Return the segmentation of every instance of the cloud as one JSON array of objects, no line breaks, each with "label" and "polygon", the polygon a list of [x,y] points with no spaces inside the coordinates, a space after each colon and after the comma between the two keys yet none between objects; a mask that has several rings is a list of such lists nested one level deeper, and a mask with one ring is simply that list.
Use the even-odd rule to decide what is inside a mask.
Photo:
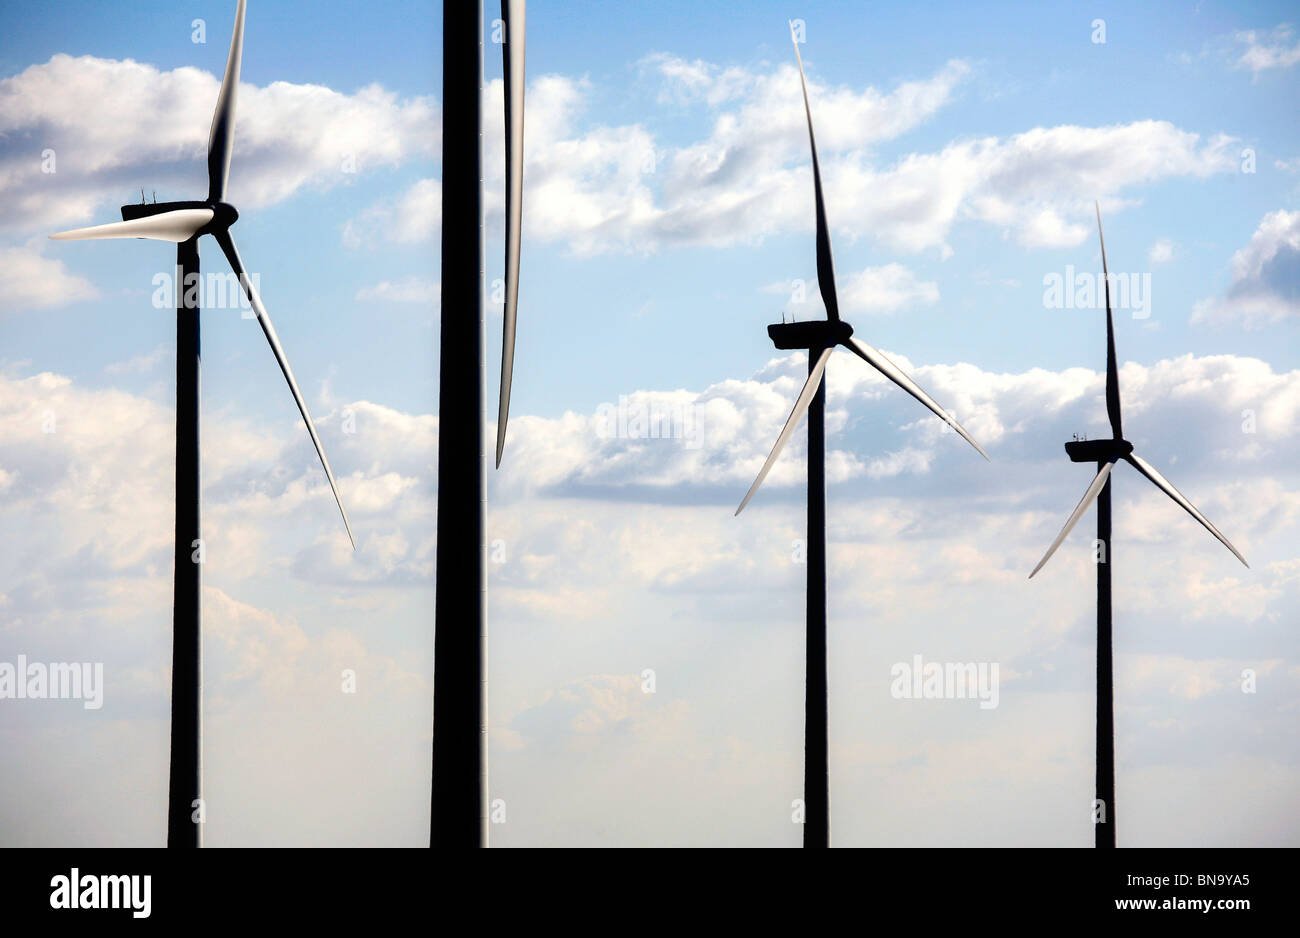
[{"label": "cloud", "polygon": [[[771,435],[749,448],[722,446],[732,428],[705,424],[701,456],[673,437],[597,442],[595,453],[573,443],[594,430],[571,415],[531,424],[515,439],[494,495],[489,534],[507,545],[507,561],[492,568],[492,593],[502,649],[530,674],[562,644],[576,648],[554,666],[569,678],[508,696],[492,766],[513,813],[501,842],[547,843],[549,810],[570,843],[695,843],[676,778],[728,778],[729,823],[711,827],[699,842],[781,842],[776,793],[799,789],[798,669],[804,576],[793,547],[804,536],[802,458],[796,449],[781,459],[789,473],[736,520],[730,514],[753,469],[746,465],[734,487],[716,485],[708,470],[762,460]],[[853,843],[1086,843],[1091,829],[1068,820],[1070,803],[1086,803],[1091,776],[1092,572],[1089,534],[1076,533],[1050,567],[1045,589],[1023,579],[1088,482],[1051,441],[1069,439],[1070,430],[1104,425],[1103,375],[1082,370],[997,375],[963,366],[952,382],[979,400],[976,411],[1006,428],[989,467],[941,437],[899,447],[898,436],[917,406],[898,392],[851,403],[858,423],[831,418],[829,461],[851,449],[862,473],[833,483],[829,493],[832,632],[839,669],[831,693],[844,735],[831,739],[840,804],[866,804],[882,778],[900,779],[889,800],[909,817],[883,831],[875,811],[837,818],[837,835]],[[1259,571],[1247,571],[1165,496],[1128,471],[1117,480],[1116,542],[1131,567],[1116,587],[1118,625],[1117,710],[1131,800],[1147,798],[1168,765],[1208,766],[1207,738],[1236,751],[1253,777],[1267,766],[1295,778],[1293,750],[1279,757],[1262,724],[1283,727],[1288,716],[1239,692],[1241,672],[1289,654],[1288,624],[1300,592],[1294,559],[1300,499],[1290,493],[1300,372],[1276,373],[1256,359],[1186,356],[1145,366],[1128,362],[1121,373],[1134,441],[1249,555]],[[888,664],[919,652],[954,660],[998,660],[1004,666],[1003,707],[986,721],[943,703],[926,713],[888,700]],[[995,827],[955,828],[934,820],[962,815],[950,782],[956,773],[980,790],[979,802],[1011,777],[1036,779],[997,805]],[[784,418],[804,364],[796,357],[765,368],[753,382],[775,386],[770,434]],[[1298,833],[1289,807],[1275,835],[1207,821],[1197,836],[1218,843],[1293,842]],[[657,673],[659,699],[645,698],[631,676],[615,679],[591,663],[616,660]],[[516,489],[519,476],[564,477],[549,453],[575,478],[605,472],[602,485]],[[609,790],[678,819],[650,831],[607,799]],[[763,422],[732,381],[701,394],[723,394],[737,406],[736,425]],[[1251,452],[1239,416],[1246,403],[1270,409],[1253,433],[1266,447]],[[650,765],[672,766],[662,777],[620,773],[615,765],[633,749]],[[992,747],[1016,763],[985,770],[972,753]],[[880,459],[918,463],[874,480],[867,468]],[[855,375],[837,385],[832,366],[832,413]],[[651,707],[680,703],[679,726]],[[996,607],[1008,628],[988,628],[987,609]],[[743,672],[745,691],[717,677]],[[1281,788],[1270,787],[1269,804],[1286,805]],[[672,402],[666,392],[645,392],[644,401]],[[1151,823],[1173,807],[1152,807]],[[1164,842],[1148,832],[1135,842]],[[658,742],[653,727],[672,727]]]},{"label": "cloud", "polygon": [[1235,64],[1237,68],[1251,70],[1257,79],[1261,72],[1272,69],[1286,69],[1300,63],[1300,41],[1296,41],[1295,32],[1291,24],[1281,24],[1265,35],[1253,30],[1239,32],[1234,37],[1237,43],[1246,47],[1241,53]]},{"label": "cloud", "polygon": [[[557,746],[587,752],[618,735],[630,737],[649,735],[669,736],[678,728],[673,717],[680,714],[680,706],[657,707],[658,700],[646,688],[645,679],[635,674],[620,675],[592,675],[545,694],[542,700],[510,716],[507,725],[514,738],[524,745]],[[670,726],[655,725],[666,719]]]},{"label": "cloud", "polygon": [[[570,414],[545,420],[525,415],[512,424],[511,464],[528,468],[525,473],[503,468],[498,497],[513,499],[542,492],[633,501],[679,496],[715,504],[738,499],[762,464],[806,377],[804,353],[775,359],[749,379],[728,379],[699,391],[634,391],[588,415]],[[1161,455],[1203,448],[1238,463],[1274,459],[1291,447],[1289,421],[1300,419],[1300,372],[1275,373],[1260,360],[1227,356],[1182,357],[1144,366],[1128,361],[1119,374],[1131,427],[1144,427],[1143,452],[1159,466]],[[930,492],[934,471],[967,473],[978,469],[961,439],[880,374],[846,353],[835,354],[827,371],[827,476],[834,485],[867,479],[891,480],[890,490]],[[1035,438],[1063,438],[1104,425],[1104,373],[1076,367],[1055,373],[1036,368],[1019,374],[992,374],[969,364],[916,366],[906,356],[886,350],[890,357],[953,414],[998,460],[1036,458]],[[803,485],[805,430],[799,428],[763,486],[768,499]],[[1243,414],[1249,409],[1256,431],[1243,432]]]},{"label": "cloud", "polygon": [[[495,498],[502,506],[536,498],[592,498],[629,504],[719,504],[736,502],[764,458],[804,379],[805,357],[800,353],[774,360],[748,379],[729,379],[699,391],[636,391],[590,415],[568,414],[551,419],[521,414],[506,464],[494,480]],[[6,499],[15,509],[66,518],[65,537],[78,530],[75,550],[96,555],[112,569],[132,568],[170,541],[169,508],[156,498],[170,487],[171,420],[164,407],[120,392],[83,390],[61,376],[41,374],[25,378],[0,378],[0,468],[7,474]],[[1127,361],[1119,372],[1129,420],[1140,451],[1190,493],[1189,479],[1215,465],[1224,477],[1288,463],[1300,442],[1300,372],[1275,372],[1259,360],[1226,355],[1169,359],[1146,366]],[[363,546],[374,537],[375,577],[420,568],[432,543],[381,520],[401,518],[404,525],[432,517],[436,458],[436,419],[360,401],[341,405],[318,420]],[[930,492],[934,474],[981,480],[984,467],[950,431],[887,380],[848,355],[839,355],[828,370],[828,477],[833,486],[883,495]],[[332,548],[345,543],[306,434],[285,434],[217,418],[206,424],[205,495],[209,525],[239,537],[275,518],[298,518],[291,534],[314,577],[344,576]],[[1035,465],[1043,458],[1037,441],[1104,424],[1103,374],[1085,369],[997,374],[968,365],[917,365],[895,352],[892,358],[954,412],[1000,463]],[[752,510],[784,503],[802,487],[802,429],[774,468]],[[1283,525],[1300,504],[1282,491],[1259,490],[1257,499],[1271,503],[1270,513],[1248,516],[1250,525]],[[1152,504],[1179,517],[1153,489]],[[351,432],[339,432],[342,412],[349,414]],[[322,555],[313,545],[321,538],[332,547]],[[156,507],[142,515],[137,505],[146,502]]]},{"label": "cloud", "polygon": [[918,280],[912,271],[900,264],[893,263],[884,266],[867,268],[849,277],[844,286],[842,297],[845,309],[851,311],[880,312],[889,313],[913,304],[932,304],[938,302],[940,296],[937,284]]},{"label": "cloud", "polygon": [[[939,301],[938,283],[919,280],[913,271],[901,264],[893,263],[876,267],[869,267],[845,277],[842,273],[838,281],[841,305],[844,310],[883,313],[891,313],[913,304],[929,304]],[[810,281],[801,279],[776,281],[758,288],[764,293],[785,295],[792,305],[821,304],[815,278]]]},{"label": "cloud", "polygon": [[1174,242],[1167,238],[1161,238],[1153,243],[1148,253],[1148,263],[1152,266],[1169,262],[1174,257],[1177,246]]},{"label": "cloud", "polygon": [[688,61],[667,53],[655,53],[643,58],[640,63],[642,69],[662,79],[658,96],[659,103],[686,105],[702,100],[713,106],[738,98],[755,84],[757,77],[751,70],[735,66],[724,69],[702,60]]},{"label": "cloud", "polygon": [[1192,322],[1222,323],[1237,320],[1247,328],[1256,328],[1300,315],[1300,211],[1277,210],[1264,216],[1247,245],[1235,252],[1230,262],[1232,280],[1224,295],[1199,301],[1193,309]]},{"label": "cloud", "polygon": [[[526,238],[565,244],[579,256],[611,252],[651,252],[671,246],[724,246],[756,242],[779,233],[812,231],[813,217],[806,127],[797,73],[791,64],[764,71],[721,67],[660,54],[643,60],[642,70],[661,82],[661,96],[711,120],[708,132],[696,141],[669,147],[641,124],[604,126],[583,119],[592,83],[553,74],[535,79],[528,88],[530,123],[525,174]],[[955,99],[972,69],[956,59],[927,78],[898,84],[891,90],[824,85],[811,62],[810,88],[832,226],[840,238],[874,237],[894,250],[952,252],[946,240],[954,225],[974,220],[998,228],[1028,247],[1076,246],[1090,234],[1093,199],[1100,195],[1111,211],[1125,208],[1124,190],[1170,178],[1202,178],[1236,169],[1234,139],[1222,134],[1204,140],[1165,121],[1145,120],[1120,125],[1039,127],[1008,136],[956,140],[936,152],[911,152],[883,163],[873,149],[932,119]],[[346,236],[354,246],[374,234],[400,239],[433,236],[438,224],[431,180],[422,180],[397,201],[381,203],[354,219]],[[486,87],[485,194],[488,226],[499,233],[503,223],[502,84],[496,80]]]},{"label": "cloud", "polygon": [[359,290],[356,295],[357,301],[374,302],[437,304],[440,300],[440,283],[433,283],[416,276],[410,276],[397,281],[385,281]]},{"label": "cloud", "polygon": [[105,373],[113,375],[134,374],[143,374],[152,371],[158,364],[167,359],[174,357],[175,352],[173,346],[166,344],[157,346],[153,351],[123,361],[111,363],[104,368]]},{"label": "cloud", "polygon": [[[141,186],[158,192],[161,200],[199,198],[206,190],[206,150],[212,110],[219,90],[219,77],[189,66],[166,71],[138,62],[61,54],[0,81],[0,199],[7,205],[0,227],[23,232],[52,231],[76,223],[113,219],[116,206],[132,199]],[[244,209],[280,202],[306,187],[328,188],[346,183],[354,173],[439,153],[440,113],[431,98],[402,98],[374,84],[349,95],[318,85],[275,82],[265,87],[241,83],[229,198]],[[52,151],[55,172],[42,169],[45,151]]]},{"label": "cloud", "polygon": [[10,310],[44,309],[97,298],[98,292],[90,281],[69,271],[61,260],[44,256],[37,250],[27,247],[0,247],[0,305]]},{"label": "cloud", "polygon": [[431,239],[439,232],[441,221],[441,182],[436,179],[422,179],[415,183],[396,199],[379,203],[346,223],[343,232],[343,241],[347,247],[358,248],[379,243],[410,243]]},{"label": "cloud", "polygon": [[[770,156],[782,153],[792,156],[807,153],[807,128],[798,71],[790,62],[763,73],[733,68],[723,69],[702,61],[690,63],[662,53],[643,60],[643,65],[659,70],[665,93],[681,102],[702,103],[713,109],[737,102],[739,110],[723,113],[714,123],[709,140],[687,154],[686,161],[712,163],[714,154],[743,164],[768,162]],[[896,138],[920,125],[952,101],[959,86],[967,79],[972,69],[966,62],[952,59],[930,78],[903,82],[887,93],[874,88],[830,87],[809,76],[809,94],[813,104],[819,146],[834,150],[856,149]]]},{"label": "cloud", "polygon": [[[966,164],[976,175],[969,198],[971,214],[984,221],[1010,227],[1022,244],[1033,247],[1071,246],[1080,243],[1092,231],[1086,217],[1091,206],[1089,191],[1111,197],[1112,209],[1123,207],[1117,195],[1129,187],[1175,177],[1201,178],[1235,169],[1231,138],[1221,134],[1202,144],[1199,135],[1180,130],[1166,121],[1146,121],[1092,128],[1065,125],[1052,128],[1036,128],[1000,141],[991,138],[978,144],[949,146],[943,153],[949,163]],[[1124,152],[1131,146],[1141,152]],[[958,180],[969,174],[958,172]]]},{"label": "cloud", "polygon": [[[852,238],[870,235],[899,250],[948,249],[944,239],[955,222],[972,218],[1009,230],[1026,246],[1068,246],[1082,242],[1090,229],[1086,223],[1094,193],[1112,197],[1131,185],[1177,176],[1204,176],[1234,168],[1229,137],[1218,137],[1202,145],[1198,137],[1159,120],[1095,128],[1064,126],[1034,129],[1008,137],[953,142],[938,153],[912,153],[882,167],[870,160],[870,145],[904,134],[948,104],[970,68],[954,61],[929,80],[904,84],[890,93],[825,88],[812,79],[810,87],[832,225]],[[708,140],[667,152],[655,174],[662,194],[639,218],[620,225],[619,238],[644,249],[663,243],[730,244],[779,232],[812,228],[806,134],[796,71],[785,65],[754,81],[742,95],[724,95]]]},{"label": "cloud", "polygon": [[[787,413],[807,364],[796,354],[699,391],[639,391],[600,413],[517,417],[502,472],[491,475],[488,539],[502,548],[492,565],[492,794],[508,804],[509,823],[493,829],[495,843],[797,843],[787,808],[800,789],[803,575],[794,546],[804,534],[802,444],[797,434],[757,499],[738,520],[731,514]],[[987,843],[988,829],[964,827],[969,785],[994,793],[998,843],[1086,843],[1092,832],[1071,806],[1086,802],[1091,775],[1091,562],[1087,532],[1074,535],[1032,585],[1023,579],[1087,482],[1051,442],[1105,424],[1102,374],[1086,369],[1006,373],[896,359],[967,423],[995,457],[995,472],[904,394],[846,355],[828,370],[829,581],[835,660],[832,741],[840,843]],[[426,826],[437,419],[355,400],[319,417],[361,547],[350,552],[306,435],[212,415],[205,423],[207,759],[214,843],[417,843]],[[1132,439],[1256,564],[1248,572],[1167,498],[1127,471],[1117,486],[1116,545],[1133,563],[1116,583],[1118,740],[1133,802],[1157,792],[1168,768],[1232,763],[1241,777],[1273,779],[1259,790],[1275,823],[1245,836],[1240,811],[1210,812],[1197,835],[1214,843],[1293,842],[1294,745],[1278,750],[1292,715],[1269,704],[1297,692],[1290,626],[1300,602],[1300,502],[1293,476],[1300,443],[1300,372],[1277,372],[1259,360],[1228,355],[1124,364],[1120,375]],[[0,377],[0,523],[25,535],[0,554],[0,636],[50,660],[105,660],[111,725],[40,709],[6,710],[0,733],[25,769],[0,779],[4,842],[160,842],[156,806],[165,794],[172,446],[170,410],[144,398],[42,374]],[[918,653],[930,660],[1002,661],[1005,678],[998,711],[892,700],[888,665]],[[77,752],[102,778],[85,811],[49,811],[50,791],[69,798],[65,752]],[[638,403],[701,418],[695,429],[636,437]],[[1150,825],[1200,804],[1190,795],[1147,811]],[[1238,692],[1241,669],[1269,670],[1255,699]],[[886,823],[860,807],[887,796],[902,818]],[[361,819],[318,824],[354,802]],[[344,671],[356,673],[358,694],[340,692]],[[642,691],[645,669],[655,671],[655,693]]]}]

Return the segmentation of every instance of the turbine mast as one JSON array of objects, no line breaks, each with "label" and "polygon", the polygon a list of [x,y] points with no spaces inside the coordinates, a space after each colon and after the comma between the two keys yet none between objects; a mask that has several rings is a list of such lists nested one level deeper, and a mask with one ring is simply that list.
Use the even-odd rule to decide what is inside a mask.
[{"label": "turbine mast", "polygon": [[[1097,501],[1097,537],[1102,553],[1097,559],[1096,738],[1096,763],[1094,807],[1094,835],[1096,848],[1115,848],[1116,842],[1114,763],[1113,646],[1112,633],[1111,574],[1113,559],[1111,552],[1111,478],[1108,474]],[[1100,472],[1106,463],[1100,460],[1097,465]]]},{"label": "turbine mast", "polygon": [[484,447],[484,269],[480,98],[483,78],[483,27],[480,3],[447,2],[443,4],[443,162],[441,263],[442,279],[439,400],[438,501],[435,618],[434,704],[430,843],[438,848],[487,846],[485,682],[486,674],[485,456]]},{"label": "turbine mast", "polygon": [[201,762],[201,560],[200,395],[200,314],[197,289],[192,293],[185,287],[201,275],[196,236],[177,244],[177,360],[176,364],[177,394],[175,476],[173,649],[167,846],[173,848],[196,848],[202,846]]},{"label": "turbine mast", "polygon": [[[826,848],[830,846],[829,806],[827,632],[825,447],[824,434],[825,379],[821,373],[808,413],[807,564],[806,608],[805,761],[803,847],[808,848]],[[809,372],[811,376],[824,349],[816,347],[809,349]]]}]

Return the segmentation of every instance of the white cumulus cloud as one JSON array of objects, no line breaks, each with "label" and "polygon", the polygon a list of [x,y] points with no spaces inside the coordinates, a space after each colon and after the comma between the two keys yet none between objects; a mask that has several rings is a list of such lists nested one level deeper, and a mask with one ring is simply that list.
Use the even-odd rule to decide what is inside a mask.
[{"label": "white cumulus cloud", "polygon": [[1192,321],[1213,322],[1239,321],[1248,328],[1258,327],[1300,315],[1300,211],[1279,210],[1264,216],[1248,244],[1233,254],[1230,263],[1232,281],[1223,296],[1205,299],[1197,303],[1193,311]]}]

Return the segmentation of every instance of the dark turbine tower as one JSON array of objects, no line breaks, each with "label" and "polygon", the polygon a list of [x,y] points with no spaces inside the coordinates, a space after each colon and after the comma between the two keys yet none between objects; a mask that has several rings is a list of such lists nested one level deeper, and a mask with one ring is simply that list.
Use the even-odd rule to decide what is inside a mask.
[{"label": "dark turbine tower", "polygon": [[1096,205],[1105,286],[1107,339],[1106,406],[1112,433],[1112,439],[1066,442],[1065,447],[1071,461],[1097,463],[1097,474],[1063,528],[1029,576],[1033,577],[1055,552],[1093,501],[1097,502],[1097,553],[1096,769],[1094,813],[1095,847],[1116,847],[1116,821],[1114,783],[1114,750],[1111,571],[1114,560],[1111,544],[1111,524],[1110,473],[1119,459],[1125,460],[1188,512],[1248,567],[1244,558],[1212,524],[1158,471],[1134,452],[1133,444],[1123,438],[1112,311],[1110,304],[1109,278],[1099,209]]},{"label": "dark turbine tower", "polygon": [[[488,844],[486,681],[487,674],[484,405],[485,356],[482,158],[483,24],[479,2],[443,3],[443,136],[438,491],[435,621],[434,704],[430,844],[439,847],[474,847]],[[495,464],[500,465],[505,442],[515,343],[522,208],[522,187],[525,0],[502,0],[506,167],[506,275],[501,378]]]},{"label": "dark turbine tower", "polygon": [[354,548],[355,543],[333,474],[305,402],[266,309],[246,271],[229,231],[239,214],[225,199],[231,161],[237,90],[239,80],[245,17],[245,0],[239,0],[227,64],[210,131],[208,154],[209,193],[206,200],[122,206],[123,221],[51,235],[54,240],[143,238],[177,243],[177,410],[174,611],[168,841],[170,847],[201,847],[201,824],[196,822],[201,796],[200,523],[200,394],[199,237],[209,233],[218,243],[239,280],[293,396],[320,459]]},{"label": "dark turbine tower", "polygon": [[797,38],[795,40],[812,156],[816,213],[816,247],[818,284],[828,318],[824,320],[769,325],[768,332],[778,349],[808,349],[809,375],[796,403],[759,474],[735,512],[738,516],[763,482],[806,410],[809,416],[808,443],[806,651],[805,802],[804,847],[830,846],[827,690],[824,431],[824,371],[836,345],[846,347],[914,397],[952,427],[983,456],[988,457],[980,445],[923,390],[880,351],[853,337],[853,328],[840,318],[823,192],[807,89]]}]

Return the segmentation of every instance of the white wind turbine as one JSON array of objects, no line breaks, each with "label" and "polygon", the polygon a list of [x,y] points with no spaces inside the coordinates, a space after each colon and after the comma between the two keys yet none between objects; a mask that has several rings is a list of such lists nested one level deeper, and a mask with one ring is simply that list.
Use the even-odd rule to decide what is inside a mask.
[{"label": "white wind turbine", "polygon": [[1028,577],[1032,578],[1040,571],[1093,502],[1097,502],[1097,538],[1103,549],[1097,560],[1096,763],[1094,817],[1095,847],[1115,847],[1113,684],[1111,580],[1112,569],[1110,475],[1118,460],[1125,460],[1193,517],[1248,567],[1244,558],[1207,518],[1198,511],[1161,473],[1134,452],[1133,444],[1123,438],[1113,319],[1110,301],[1109,278],[1099,208],[1096,204],[1106,301],[1107,361],[1105,400],[1113,438],[1066,442],[1065,449],[1073,462],[1096,462],[1097,474],[1053,543]]},{"label": "white wind turbine", "polygon": [[174,576],[174,620],[168,832],[169,847],[200,847],[202,826],[194,820],[201,800],[201,699],[200,564],[191,558],[201,539],[200,450],[200,343],[199,290],[188,288],[200,279],[198,240],[204,233],[213,236],[239,280],[304,421],[340,511],[350,541],[355,544],[336,481],[304,399],[269,316],[246,270],[230,232],[239,212],[226,200],[234,138],[235,110],[242,55],[246,2],[239,0],[226,67],[210,130],[207,158],[209,190],[205,200],[122,206],[123,221],[53,234],[51,239],[63,241],[133,238],[177,243],[177,386],[175,559]]},{"label": "white wind turbine", "polygon": [[806,634],[805,817],[803,841],[805,847],[829,847],[830,840],[827,723],[827,655],[826,634],[824,372],[835,346],[843,346],[872,366],[952,427],[985,458],[989,457],[974,439],[902,370],[877,349],[853,337],[854,328],[840,318],[824,197],[808,93],[798,43],[793,33],[808,127],[814,181],[818,283],[827,319],[769,325],[768,332],[778,349],[808,349],[808,378],[784,426],[760,472],[737,509],[736,516],[746,507],[768,474],[805,412],[809,416],[807,524],[808,528]]}]

